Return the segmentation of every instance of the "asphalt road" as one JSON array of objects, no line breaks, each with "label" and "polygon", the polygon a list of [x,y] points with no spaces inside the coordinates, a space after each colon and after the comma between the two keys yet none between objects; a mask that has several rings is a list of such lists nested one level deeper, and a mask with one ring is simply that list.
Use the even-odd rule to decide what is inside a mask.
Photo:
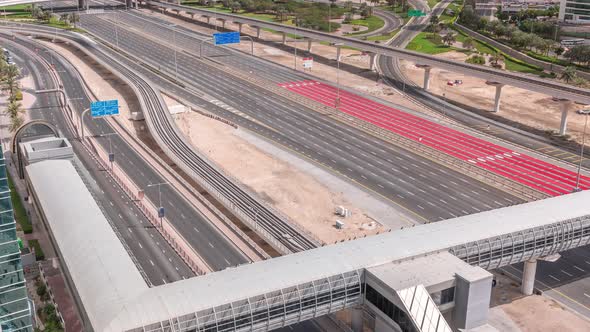
[{"label": "asphalt road", "polygon": [[[338,122],[327,121],[323,116],[296,103],[273,94],[258,86],[229,76],[224,72],[210,66],[187,53],[177,50],[178,76],[192,88],[204,94],[197,97],[186,92],[177,93],[178,89],[169,89],[163,79],[155,78],[149,79],[185,100],[194,101],[209,110],[233,121],[237,118],[233,112],[210,106],[211,102],[220,102],[228,109],[238,110],[272,129],[251,122],[235,121],[244,127],[253,130],[295,152],[305,156],[381,195],[392,203],[403,207],[417,219],[423,218],[432,221],[478,212],[522,202],[516,198],[452,170],[446,169],[410,152],[394,146]],[[116,44],[118,39],[120,47],[173,76],[175,72],[173,49],[164,40],[169,42],[173,33],[169,28],[146,20],[134,14],[122,13],[100,16],[102,17],[86,15],[82,18],[83,27]],[[213,56],[213,60],[249,72],[275,83],[310,79],[304,74],[239,53],[217,48],[213,52],[207,47],[204,52]],[[178,27],[173,39],[190,53],[198,50],[199,34],[184,35],[183,28]],[[148,38],[138,31],[148,31],[156,39]]]},{"label": "asphalt road", "polygon": [[[151,282],[155,285],[171,282],[194,276],[191,270],[173,250],[155,229],[151,227],[149,222],[100,166],[91,158],[81,146],[79,140],[74,138],[66,122],[55,95],[40,94],[28,112],[32,119],[42,119],[54,124],[71,143],[76,154],[94,180],[89,183],[89,188],[97,199],[97,203],[102,207],[106,217],[112,221]],[[30,56],[34,49],[33,45],[24,41],[20,42],[21,47],[17,47],[14,43],[4,41],[4,45],[12,54],[17,64],[21,69],[22,76],[31,76],[35,85],[36,89],[50,89],[54,86],[49,74],[36,57]],[[74,84],[78,82],[75,77],[69,70],[61,74],[71,80]],[[42,52],[37,55],[45,57],[48,62],[50,57],[47,53]],[[23,50],[25,47],[29,49],[29,53]],[[76,90],[81,91],[81,85]],[[34,94],[34,91],[25,91]]]},{"label": "asphalt road", "polygon": [[[239,265],[248,262],[247,258],[200,213],[187,202],[170,186],[162,186],[162,206],[166,209],[167,217],[208,264],[215,270],[220,270],[227,267]],[[153,202],[158,202],[158,192],[156,187],[147,188],[148,184],[165,182],[165,180],[144,161],[133,148],[132,148],[117,135],[111,135],[110,139],[112,144],[112,150],[115,155],[116,161],[138,186],[145,189],[145,194]],[[70,99],[71,106],[80,113],[89,106],[89,102],[77,81],[77,76],[63,78],[64,88]],[[92,119],[88,116],[86,123],[91,132],[95,134],[106,134],[114,132],[107,122],[101,119]],[[66,73],[73,75],[75,69],[67,63],[56,63],[61,76]],[[100,139],[107,152],[110,144],[107,138]]]},{"label": "asphalt road", "polygon": [[[536,278],[536,288],[543,290],[544,294],[561,302],[586,317],[590,317],[590,246],[578,248],[562,253],[562,258],[554,262],[539,262]],[[413,96],[431,108],[442,112],[446,115],[465,124],[506,140],[534,150],[546,150],[551,143],[546,139],[497,122],[447,103],[440,99],[425,92],[411,84],[405,84],[405,78],[399,67],[397,60],[386,57],[379,57],[379,66],[388,83],[399,89]],[[403,47],[423,28],[428,24],[429,18],[424,18],[421,23],[416,21],[416,25],[403,29],[401,34],[393,41],[392,46]],[[522,276],[522,263],[500,269],[506,273],[518,279]],[[425,10],[425,2],[414,0],[413,4],[418,8]],[[563,150],[552,147],[556,155],[563,155]],[[443,12],[439,7],[433,14],[439,15]],[[590,166],[590,162],[586,160],[584,164]]]}]

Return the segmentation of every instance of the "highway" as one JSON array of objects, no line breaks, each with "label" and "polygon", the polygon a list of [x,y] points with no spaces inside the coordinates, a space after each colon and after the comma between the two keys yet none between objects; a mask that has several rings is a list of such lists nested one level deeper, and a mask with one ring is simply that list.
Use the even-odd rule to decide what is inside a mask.
[{"label": "highway", "polygon": [[[200,213],[172,188],[168,186],[161,186],[163,200],[162,204],[167,212],[167,217],[183,235],[204,260],[215,270],[220,270],[230,266],[234,266],[248,262],[247,258]],[[145,194],[153,202],[158,202],[158,192],[156,188],[148,188],[148,184],[166,182],[139,154],[117,135],[110,136],[117,163],[139,187],[145,188]],[[80,114],[90,104],[80,90],[68,85],[76,81],[71,79],[63,79],[66,91],[71,99],[70,103]],[[112,133],[113,130],[107,122],[101,119],[85,122],[91,133],[102,134]],[[109,144],[107,139],[102,139],[103,146],[108,152]]]},{"label": "highway", "polygon": [[[590,284],[590,246],[577,248],[563,253],[561,258],[555,262],[539,261],[535,287],[544,291],[546,295],[559,301],[586,317],[590,317],[590,294],[587,290]],[[542,138],[496,122],[449,104],[437,97],[425,92],[406,78],[400,68],[398,59],[380,56],[378,65],[384,76],[385,82],[409,95],[423,105],[446,115],[471,127],[479,128],[503,139],[526,147],[535,150],[547,147],[549,143]],[[419,31],[427,26],[429,18],[416,21],[412,25],[401,30],[391,44],[397,47],[405,47]],[[517,279],[521,279],[523,264],[518,264],[505,267],[499,270]],[[421,1],[415,1],[411,4],[422,10],[428,9],[426,3]],[[442,14],[442,4],[433,11],[434,16]],[[590,162],[586,161],[586,165],[590,166]]]},{"label": "highway", "polygon": [[[405,59],[417,63],[462,73],[472,76],[521,88],[586,104],[590,104],[590,90],[574,87],[554,81],[543,79],[536,76],[517,73],[445,59],[399,48],[393,48],[353,38],[345,37],[292,26],[245,17],[237,15],[216,12],[215,16],[219,19],[223,19],[233,22],[239,22],[253,26],[271,29],[312,39],[348,46],[368,52]],[[147,0],[145,3],[158,7],[205,15],[213,16],[213,12],[209,10],[163,2]]]},{"label": "highway", "polygon": [[[303,322],[277,331],[322,331],[320,330],[329,331],[336,331],[340,329],[330,318],[326,317],[320,317],[320,318],[310,321]],[[128,224],[122,226],[122,231],[126,230],[133,235],[130,234],[126,236],[131,240],[133,237],[133,241],[137,240],[137,231],[133,232],[133,231],[130,232],[129,229],[135,230],[135,228],[131,228]],[[159,264],[154,265],[152,261],[148,259],[152,267],[149,268],[162,273],[166,274],[166,267],[158,265]],[[73,76],[68,78],[72,79],[70,83],[76,84],[74,83],[77,82],[77,77]],[[72,86],[65,85],[64,87],[66,91],[72,91]],[[155,280],[154,284],[165,283],[169,281],[162,279],[162,282],[159,282],[159,280]],[[152,240],[152,246],[154,241],[158,247],[160,245],[157,238]],[[62,71],[59,63],[56,69],[57,69],[58,73]],[[139,241],[138,244],[140,250],[144,250],[144,246],[143,248]],[[61,123],[65,120],[62,119],[51,119],[56,120]],[[121,204],[122,205],[125,201],[122,201]],[[167,252],[163,249],[163,253]],[[75,143],[79,145],[78,141]],[[119,218],[122,220],[125,218]],[[141,224],[139,227],[142,228]],[[53,101],[56,103],[58,101]],[[48,62],[51,60],[47,60]]]},{"label": "highway", "polygon": [[[43,119],[53,124],[70,140],[76,154],[95,181],[89,183],[89,189],[97,199],[97,203],[101,205],[106,217],[114,223],[118,231],[152,284],[158,285],[191,277],[195,275],[156,230],[151,227],[149,222],[122,191],[91,157],[72,134],[67,124],[55,94],[40,94],[28,112],[32,119]],[[12,54],[21,71],[22,77],[31,76],[35,85],[36,89],[51,89],[55,87],[46,67],[39,61],[42,56],[47,64],[54,58],[45,52],[34,52],[40,47],[25,40],[19,40],[19,46],[3,38],[3,44]],[[61,72],[67,90],[87,102],[87,97],[72,67],[61,62],[56,62],[56,69]],[[34,91],[25,91],[34,94]]]},{"label": "highway", "polygon": [[[521,200],[454,171],[442,168],[428,160],[335,121],[326,121],[325,117],[285,98],[275,95],[252,83],[230,77],[225,73],[191,56],[187,52],[194,52],[202,36],[193,32],[185,34],[184,29],[177,26],[176,38],[178,45],[186,46],[186,52],[179,51],[177,55],[180,78],[194,89],[203,93],[205,101],[189,92],[173,93],[183,99],[196,102],[210,110],[266,137],[297,153],[301,154],[364,186],[430,221],[468,214],[517,203]],[[169,75],[174,75],[173,49],[162,41],[156,41],[136,32],[138,30],[149,30],[153,35],[170,40],[171,30],[162,24],[153,23],[134,13],[120,13],[120,18],[84,15],[82,21],[84,27],[115,44],[118,36],[120,46],[145,61],[166,70]],[[219,62],[256,75],[273,83],[309,79],[306,75],[259,59],[246,56],[240,53],[218,48],[213,52],[207,48],[203,51]],[[232,112],[210,106],[213,102],[230,107],[246,114],[259,123],[245,121]],[[151,78],[164,90],[178,91],[159,78]],[[113,25],[111,19],[115,19],[126,24]],[[443,203],[439,199],[452,196],[457,199],[450,198]],[[134,25],[136,30],[131,31],[129,25]]]}]

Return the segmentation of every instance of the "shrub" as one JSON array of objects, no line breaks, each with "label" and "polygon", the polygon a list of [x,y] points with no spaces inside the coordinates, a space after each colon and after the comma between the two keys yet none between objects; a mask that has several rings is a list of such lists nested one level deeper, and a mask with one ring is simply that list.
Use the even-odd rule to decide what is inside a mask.
[{"label": "shrub", "polygon": [[32,239],[28,241],[29,247],[31,247],[33,248],[35,252],[36,260],[41,261],[45,259],[44,253],[37,239]]},{"label": "shrub", "polygon": [[480,55],[474,55],[465,60],[468,63],[474,64],[483,65],[486,63],[485,57],[484,57]]}]

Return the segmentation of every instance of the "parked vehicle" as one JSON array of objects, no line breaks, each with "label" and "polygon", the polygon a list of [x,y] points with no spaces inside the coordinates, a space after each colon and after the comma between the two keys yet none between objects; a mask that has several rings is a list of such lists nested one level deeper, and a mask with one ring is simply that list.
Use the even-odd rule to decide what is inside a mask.
[{"label": "parked vehicle", "polygon": [[590,109],[586,108],[582,109],[581,109],[577,111],[578,114],[585,115],[589,115],[590,113]]},{"label": "parked vehicle", "polygon": [[447,85],[452,86],[454,86],[456,84],[452,81],[447,81]]},{"label": "parked vehicle", "polygon": [[457,79],[457,80],[454,81],[454,83],[458,85],[463,84],[462,80]]}]

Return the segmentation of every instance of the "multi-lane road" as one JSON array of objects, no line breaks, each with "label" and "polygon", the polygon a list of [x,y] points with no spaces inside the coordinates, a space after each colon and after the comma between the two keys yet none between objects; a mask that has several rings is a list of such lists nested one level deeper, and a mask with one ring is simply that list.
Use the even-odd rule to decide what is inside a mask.
[{"label": "multi-lane road", "polygon": [[[478,212],[521,202],[519,199],[452,170],[443,168],[424,158],[385,142],[339,122],[326,121],[325,116],[283,97],[271,93],[265,88],[245,80],[234,77],[204,61],[201,61],[191,54],[198,54],[199,42],[207,37],[181,27],[171,28],[167,23],[150,19],[139,13],[122,12],[115,15],[85,15],[82,19],[83,27],[115,45],[119,44],[120,48],[172,76],[176,75],[172,38],[177,42],[177,52],[178,79],[191,88],[202,93],[199,97],[188,91],[176,95],[187,101],[197,103],[212,112],[231,120],[315,161],[345,177],[363,185],[391,202],[408,210],[414,218],[432,221]],[[206,46],[204,52],[217,63],[254,75],[273,84],[309,79],[307,75],[252,57],[231,50]],[[167,91],[171,85],[159,77],[151,80]],[[246,120],[231,110],[238,110],[257,122]],[[439,198],[451,196],[457,199],[450,198],[442,203]],[[141,31],[150,31],[149,37]]]},{"label": "multi-lane road", "polygon": [[[163,237],[153,228],[149,222],[115,183],[87,153],[72,133],[64,117],[55,94],[39,94],[28,112],[31,119],[42,119],[54,124],[70,141],[78,157],[94,180],[89,182],[89,188],[97,199],[97,203],[102,206],[105,216],[113,222],[118,231],[152,284],[157,285],[191,277],[195,275],[167,243]],[[54,61],[58,58],[45,52],[36,52],[41,48],[25,40],[18,40],[20,47],[4,38],[3,43],[12,54],[17,64],[21,69],[21,75],[31,77],[36,89],[50,89],[56,87],[46,68],[41,62],[42,57],[48,65],[53,59],[57,70],[61,72],[68,94],[79,96],[83,101],[89,102],[75,75],[72,67],[65,63]],[[26,93],[34,94],[34,90],[25,89]]]}]

